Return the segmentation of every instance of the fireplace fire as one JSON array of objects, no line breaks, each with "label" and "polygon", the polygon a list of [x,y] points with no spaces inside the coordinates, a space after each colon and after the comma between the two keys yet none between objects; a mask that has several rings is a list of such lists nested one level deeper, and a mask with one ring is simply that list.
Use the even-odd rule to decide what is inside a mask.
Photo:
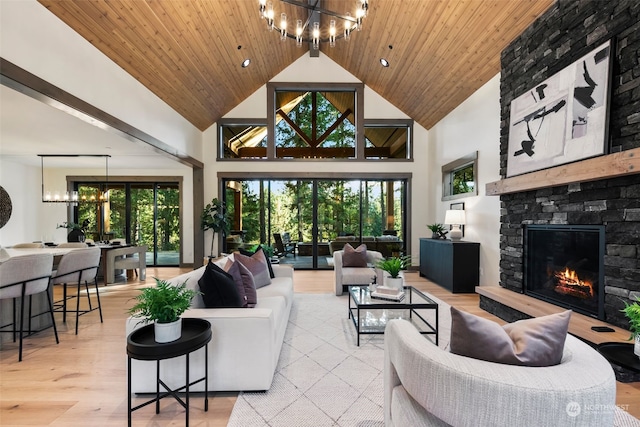
[{"label": "fireplace fire", "polygon": [[604,226],[526,225],[525,230],[525,259],[524,292],[528,295],[594,317],[604,319],[604,237]]},{"label": "fireplace fire", "polygon": [[565,267],[565,271],[555,272],[554,277],[556,284],[554,290],[556,292],[563,295],[568,295],[584,299],[590,299],[594,297],[594,289],[591,282],[580,279],[575,271]]}]

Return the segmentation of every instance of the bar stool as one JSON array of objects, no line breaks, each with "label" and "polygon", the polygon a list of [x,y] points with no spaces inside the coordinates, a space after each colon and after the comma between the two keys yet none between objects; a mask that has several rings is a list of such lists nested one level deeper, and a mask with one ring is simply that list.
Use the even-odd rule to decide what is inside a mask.
[{"label": "bar stool", "polygon": [[[97,279],[97,275],[101,254],[100,248],[96,248],[76,249],[62,256],[56,270],[53,273],[50,283],[54,285],[59,284],[63,285],[63,299],[54,302],[54,311],[63,313],[63,322],[66,322],[66,315],[67,311],[76,311],[76,322],[75,333],[78,333],[79,316],[97,310],[99,311],[101,324],[103,321]],[[81,288],[83,283],[87,294],[88,309],[80,309]],[[95,286],[97,305],[93,307],[88,282],[93,282]],[[66,301],[74,298],[76,299],[76,310],[68,310]],[[75,285],[77,289],[75,295],[68,295],[67,288],[68,285]]]},{"label": "bar stool", "polygon": [[24,331],[24,315],[25,297],[29,295],[29,307],[27,336],[39,331],[31,330],[31,319],[48,313],[46,311],[32,316],[32,295],[44,292],[47,296],[48,305],[56,341],[59,342],[53,311],[51,296],[49,292],[49,282],[52,272],[53,258],[52,254],[36,254],[12,257],[0,264],[0,300],[13,299],[13,323],[1,326],[0,329],[13,325],[13,331],[1,331],[13,333],[13,341],[16,342],[16,328],[17,322],[16,299],[20,297],[19,361],[22,361],[22,355]]}]

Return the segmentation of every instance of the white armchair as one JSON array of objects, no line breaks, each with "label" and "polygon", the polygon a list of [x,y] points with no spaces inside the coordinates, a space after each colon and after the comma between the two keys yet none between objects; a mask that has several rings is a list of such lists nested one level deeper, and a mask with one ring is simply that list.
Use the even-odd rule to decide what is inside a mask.
[{"label": "white armchair", "polygon": [[343,267],[342,258],[344,251],[340,250],[333,253],[335,280],[335,291],[338,296],[343,294],[343,286],[365,284],[370,283],[372,278],[377,274],[374,267],[377,262],[383,259],[382,254],[377,251],[367,250],[367,263],[372,267]]},{"label": "white armchair", "polygon": [[547,367],[527,367],[501,364],[460,356],[441,349],[420,335],[413,325],[403,320],[391,320],[385,330],[384,395],[385,426],[471,426],[475,427],[524,426],[614,426],[616,386],[613,370],[607,361],[591,347],[571,335],[567,336],[562,360],[559,365]]}]

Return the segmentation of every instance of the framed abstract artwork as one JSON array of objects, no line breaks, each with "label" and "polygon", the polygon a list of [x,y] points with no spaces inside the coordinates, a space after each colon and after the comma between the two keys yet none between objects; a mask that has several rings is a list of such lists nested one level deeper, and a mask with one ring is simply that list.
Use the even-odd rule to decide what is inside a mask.
[{"label": "framed abstract artwork", "polygon": [[611,40],[601,45],[570,65],[515,99],[511,103],[508,146],[507,177],[525,173],[604,154],[608,135],[608,123],[611,57]]}]

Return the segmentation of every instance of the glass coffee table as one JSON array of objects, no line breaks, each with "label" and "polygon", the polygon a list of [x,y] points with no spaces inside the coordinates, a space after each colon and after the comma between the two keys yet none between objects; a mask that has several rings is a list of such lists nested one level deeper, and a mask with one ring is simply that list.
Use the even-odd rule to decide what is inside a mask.
[{"label": "glass coffee table", "polygon": [[[404,286],[405,298],[400,302],[375,298],[371,296],[368,286],[350,286],[348,304],[349,316],[352,320],[356,330],[358,347],[360,343],[360,335],[367,334],[383,334],[388,321],[394,319],[404,319],[412,323],[421,334],[428,334],[435,335],[435,344],[438,345],[438,304],[416,288],[409,286]],[[436,319],[433,323],[426,319],[424,310],[434,310]]]}]

